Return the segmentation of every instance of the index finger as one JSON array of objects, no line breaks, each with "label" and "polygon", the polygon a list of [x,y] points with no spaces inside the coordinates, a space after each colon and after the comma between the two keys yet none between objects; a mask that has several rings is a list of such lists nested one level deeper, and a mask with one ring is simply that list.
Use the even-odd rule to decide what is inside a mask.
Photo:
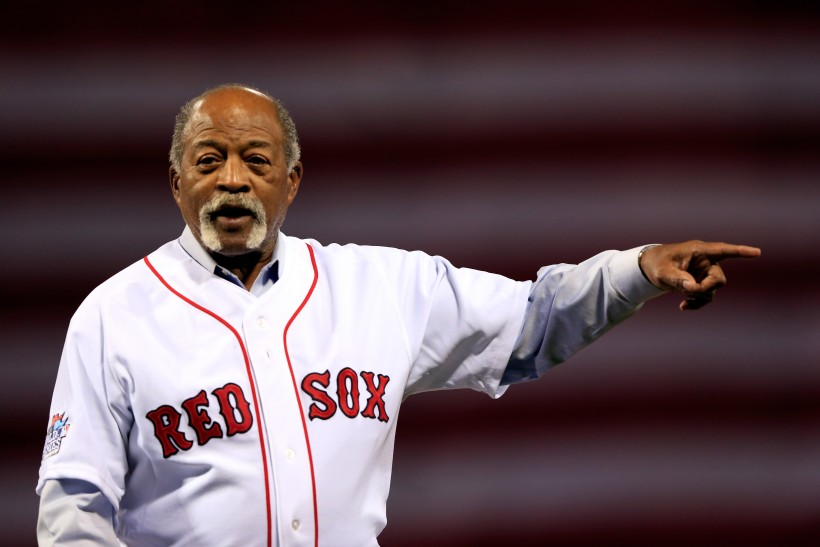
[{"label": "index finger", "polygon": [[703,243],[701,248],[695,250],[701,252],[706,255],[711,259],[717,261],[732,258],[758,258],[761,254],[761,249],[756,247],[744,245],[740,245],[712,242],[714,243]]}]

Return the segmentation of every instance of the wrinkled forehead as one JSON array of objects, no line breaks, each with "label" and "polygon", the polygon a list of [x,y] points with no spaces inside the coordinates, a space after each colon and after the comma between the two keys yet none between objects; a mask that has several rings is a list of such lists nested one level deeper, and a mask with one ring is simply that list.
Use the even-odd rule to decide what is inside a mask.
[{"label": "wrinkled forehead", "polygon": [[276,142],[281,142],[283,134],[276,105],[265,96],[254,91],[241,88],[214,91],[193,104],[192,113],[185,131],[187,141],[201,132],[211,130],[221,131],[228,135],[252,133],[268,133]]}]

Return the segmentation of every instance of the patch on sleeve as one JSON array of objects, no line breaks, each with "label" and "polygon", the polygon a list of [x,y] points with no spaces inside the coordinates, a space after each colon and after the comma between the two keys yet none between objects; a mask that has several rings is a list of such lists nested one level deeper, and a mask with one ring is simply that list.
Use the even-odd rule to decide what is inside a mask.
[{"label": "patch on sleeve", "polygon": [[52,417],[50,426],[48,427],[43,452],[43,460],[58,453],[61,445],[62,439],[66,437],[70,427],[66,413],[64,412],[60,414],[56,414]]}]

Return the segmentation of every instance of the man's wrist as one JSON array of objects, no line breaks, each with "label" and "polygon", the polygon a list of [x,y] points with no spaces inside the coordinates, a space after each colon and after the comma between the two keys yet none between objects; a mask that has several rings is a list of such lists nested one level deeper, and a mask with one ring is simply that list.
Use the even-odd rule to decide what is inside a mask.
[{"label": "man's wrist", "polygon": [[645,246],[639,251],[637,259],[639,268],[643,276],[648,282],[654,286],[656,286],[649,277],[643,267],[642,262],[645,252],[654,247],[660,246],[660,244],[651,244]]},{"label": "man's wrist", "polygon": [[638,273],[640,266],[636,272],[637,256],[644,247],[637,247],[616,253],[610,261],[609,266],[610,279],[614,287],[627,301],[638,304],[666,293],[647,280],[643,273]]}]

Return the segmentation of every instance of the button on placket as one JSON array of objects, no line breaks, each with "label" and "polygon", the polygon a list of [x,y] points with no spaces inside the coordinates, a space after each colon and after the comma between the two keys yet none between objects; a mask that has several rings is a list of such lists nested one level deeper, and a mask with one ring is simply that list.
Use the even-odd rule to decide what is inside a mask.
[{"label": "button on placket", "polygon": [[298,531],[300,527],[300,522],[298,519],[294,519],[291,524],[294,531]]},{"label": "button on placket", "polygon": [[295,451],[290,448],[286,448],[285,453],[286,459],[290,461],[294,460],[295,456]]},{"label": "button on placket", "polygon": [[266,321],[264,317],[260,316],[256,318],[256,323],[257,327],[262,328],[266,327]]}]

